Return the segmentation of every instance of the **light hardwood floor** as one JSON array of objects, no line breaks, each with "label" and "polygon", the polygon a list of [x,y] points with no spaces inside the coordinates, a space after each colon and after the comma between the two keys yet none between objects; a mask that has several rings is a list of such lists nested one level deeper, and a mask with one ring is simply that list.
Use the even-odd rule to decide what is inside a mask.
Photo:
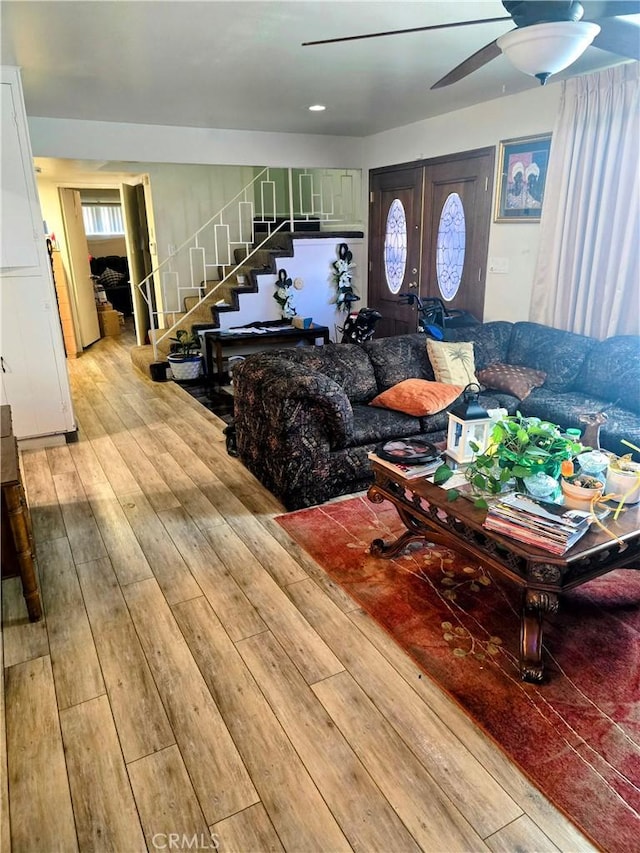
[{"label": "light hardwood floor", "polygon": [[29,624],[17,579],[4,580],[2,601],[6,743],[0,756],[9,784],[9,817],[3,784],[2,851],[143,850],[332,851],[591,851],[593,847],[411,661],[272,520],[283,508],[225,449],[221,421],[173,383],[152,383],[130,364],[127,335],[102,340],[69,366],[80,441],[61,447],[24,451],[22,461],[35,538],[45,620]]}]

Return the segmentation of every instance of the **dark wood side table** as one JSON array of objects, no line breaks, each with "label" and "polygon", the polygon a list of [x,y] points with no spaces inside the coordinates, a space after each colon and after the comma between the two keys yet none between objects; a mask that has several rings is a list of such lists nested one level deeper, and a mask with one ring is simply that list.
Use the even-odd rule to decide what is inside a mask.
[{"label": "dark wood side table", "polygon": [[[204,332],[203,336],[205,340],[205,362],[209,391],[213,390],[215,384],[221,386],[223,375],[223,349],[234,348],[249,344],[254,346],[259,342],[274,344],[291,345],[303,341],[309,341],[314,343],[320,338],[326,345],[330,342],[328,326],[314,325],[306,329],[301,329],[288,324],[285,320],[262,322],[257,322],[238,329],[225,332],[214,330]],[[215,349],[215,372],[213,367]],[[267,329],[267,331],[258,331],[258,329]]]},{"label": "dark wood side table", "polygon": [[2,577],[9,577],[19,575],[21,579],[23,592],[30,621],[36,621],[42,618],[42,608],[36,574],[30,516],[24,492],[18,460],[17,443],[12,431],[10,405],[0,406],[1,445],[0,451],[1,497]]}]

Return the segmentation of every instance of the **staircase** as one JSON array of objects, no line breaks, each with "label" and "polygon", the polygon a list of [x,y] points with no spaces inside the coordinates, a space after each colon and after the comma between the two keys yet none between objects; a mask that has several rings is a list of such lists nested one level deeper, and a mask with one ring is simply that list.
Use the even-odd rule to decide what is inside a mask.
[{"label": "staircase", "polygon": [[[265,168],[214,216],[203,225],[138,285],[149,311],[149,346],[137,346],[130,352],[134,364],[148,374],[151,362],[164,359],[171,349],[171,339],[179,328],[199,330],[219,328],[221,313],[239,311],[242,294],[258,292],[260,276],[277,274],[276,257],[293,257],[293,238],[300,232],[319,231],[324,223],[340,223],[353,218],[359,188],[353,188],[352,176],[344,170],[324,170],[318,175],[315,171]],[[276,215],[277,197],[288,199],[288,209],[301,211],[285,217]],[[328,182],[340,188],[343,193],[328,193]],[[353,198],[344,199],[348,191]]]},{"label": "staircase", "polygon": [[256,250],[248,257],[248,252],[242,248],[236,248],[233,255],[237,265],[234,272],[235,283],[229,279],[224,282],[217,280],[204,282],[201,295],[197,297],[185,297],[185,311],[193,311],[189,318],[190,326],[197,331],[220,327],[220,313],[240,311],[240,298],[243,293],[256,293],[259,288],[259,276],[266,275],[272,276],[277,274],[275,258],[282,257],[294,257],[292,233],[280,232],[270,237],[266,244]]}]

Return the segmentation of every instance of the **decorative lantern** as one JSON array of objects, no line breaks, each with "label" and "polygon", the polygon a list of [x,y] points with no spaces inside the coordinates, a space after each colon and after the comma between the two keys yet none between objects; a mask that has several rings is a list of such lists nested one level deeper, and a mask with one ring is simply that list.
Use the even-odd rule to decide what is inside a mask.
[{"label": "decorative lantern", "polygon": [[[480,387],[476,384],[471,384],[466,386],[463,392],[463,401],[449,411],[446,455],[456,462],[462,464],[472,462],[477,452],[482,452],[487,448],[492,421],[488,413],[478,402]],[[479,451],[474,451],[471,446],[472,441],[479,447]]]}]

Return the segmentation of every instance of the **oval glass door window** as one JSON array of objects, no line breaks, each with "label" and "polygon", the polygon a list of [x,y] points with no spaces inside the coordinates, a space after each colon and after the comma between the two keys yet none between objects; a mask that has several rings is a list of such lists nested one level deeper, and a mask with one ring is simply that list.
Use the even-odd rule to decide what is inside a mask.
[{"label": "oval glass door window", "polygon": [[439,290],[444,300],[449,301],[455,297],[461,282],[464,264],[466,236],[466,224],[462,201],[458,193],[451,193],[444,203],[440,218],[437,237],[436,271]]},{"label": "oval glass door window", "polygon": [[405,211],[401,201],[395,198],[389,209],[386,226],[384,248],[384,266],[387,285],[392,294],[397,294],[401,288],[405,273],[407,254],[407,227]]}]

